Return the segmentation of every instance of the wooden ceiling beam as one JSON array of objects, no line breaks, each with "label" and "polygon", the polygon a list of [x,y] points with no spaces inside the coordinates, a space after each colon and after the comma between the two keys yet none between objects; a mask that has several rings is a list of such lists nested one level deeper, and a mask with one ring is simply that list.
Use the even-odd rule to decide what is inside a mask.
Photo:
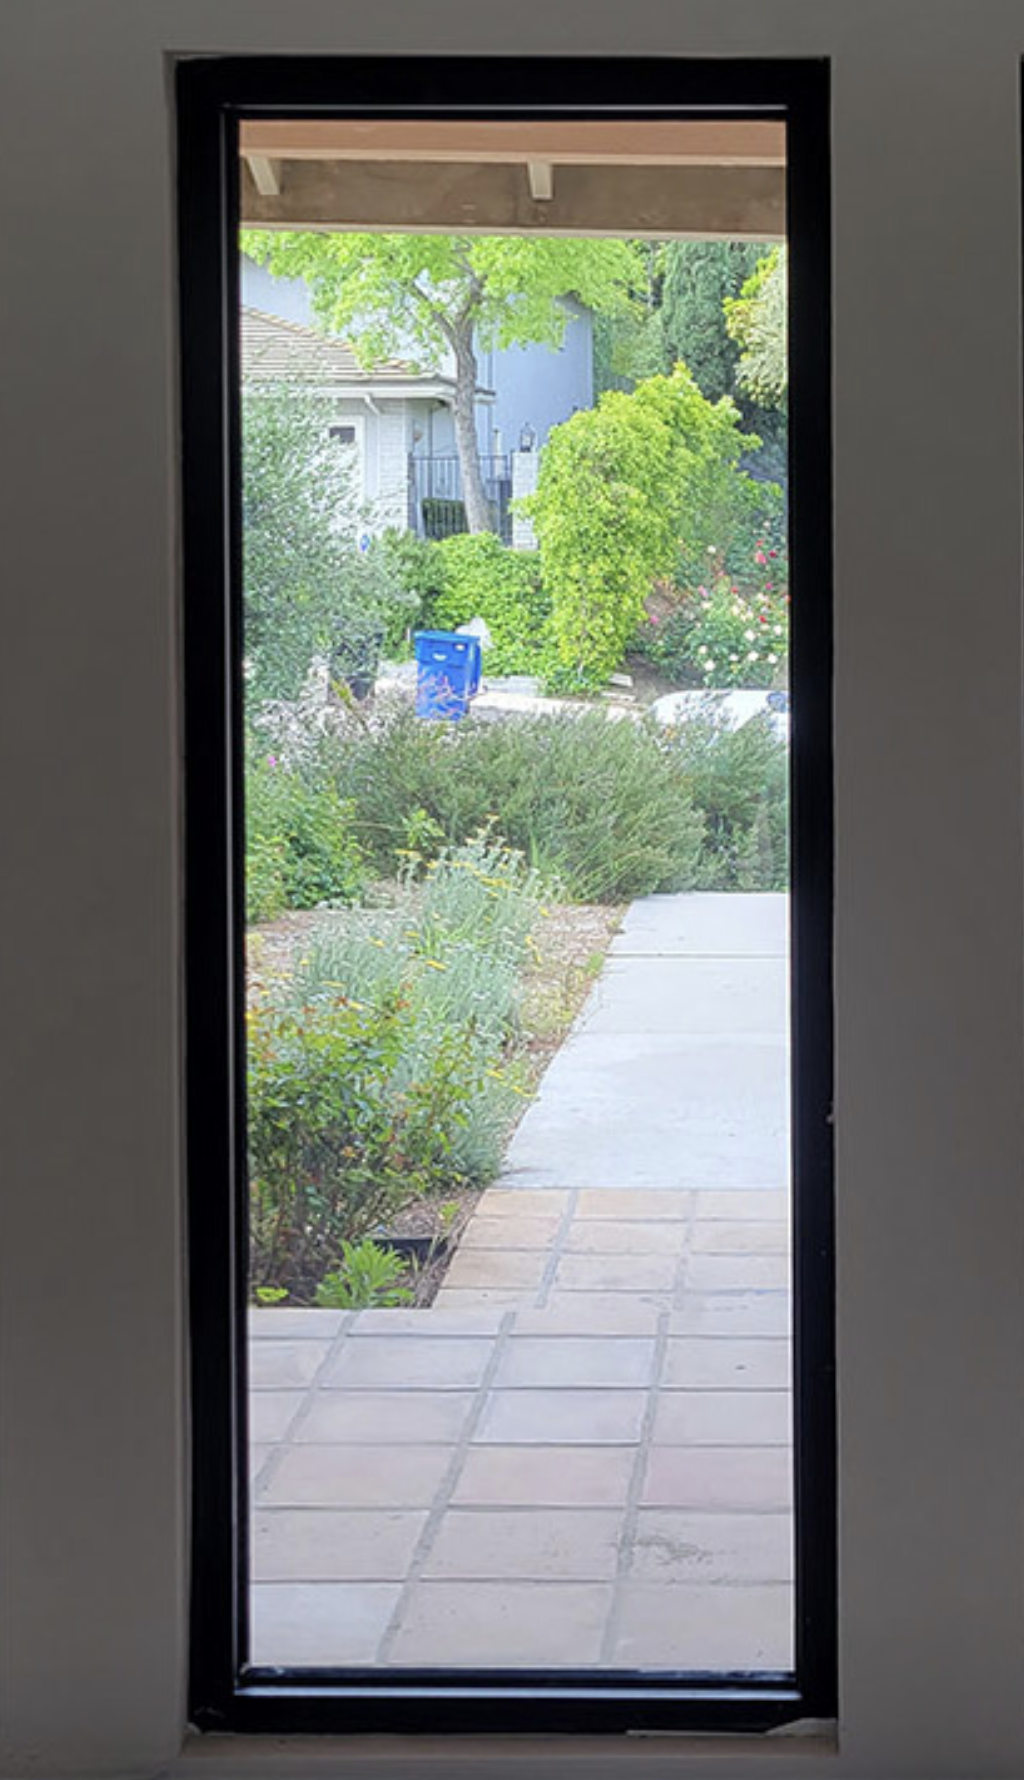
[{"label": "wooden ceiling beam", "polygon": [[246,156],[247,164],[257,191],[264,197],[279,197],[281,193],[280,162],[262,154],[251,153]]},{"label": "wooden ceiling beam", "polygon": [[424,120],[279,119],[242,121],[240,128],[241,151],[281,160],[430,161],[578,164],[758,166],[783,167],[786,153],[786,124],[776,120],[631,120],[520,122]]},{"label": "wooden ceiling beam", "polygon": [[260,194],[247,165],[243,165],[241,204],[244,226],[298,230],[374,230],[422,233],[545,233],[580,236],[617,235],[768,241],[785,236],[785,181],[781,169],[685,167],[668,176],[663,168],[560,166],[551,199],[539,202],[532,198],[521,168],[508,166],[410,165],[291,162],[279,197]]},{"label": "wooden ceiling beam", "polygon": [[528,183],[531,197],[535,202],[549,202],[553,199],[554,169],[550,163],[530,161],[527,165]]}]

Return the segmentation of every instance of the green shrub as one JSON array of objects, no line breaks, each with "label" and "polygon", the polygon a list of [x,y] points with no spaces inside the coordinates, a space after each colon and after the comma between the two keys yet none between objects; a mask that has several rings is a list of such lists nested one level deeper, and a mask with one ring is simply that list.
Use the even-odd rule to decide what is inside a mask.
[{"label": "green shrub", "polygon": [[671,576],[681,544],[736,509],[749,514],[757,486],[737,468],[742,452],[758,442],[739,431],[739,412],[729,399],[708,403],[684,365],[671,374],[641,381],[633,392],[607,391],[592,409],[579,412],[552,431],[541,458],[537,491],[522,503],[537,533],[545,584],[552,602],[552,625],[561,662],[581,680],[600,685],[616,667],[636,627],[654,580]]},{"label": "green shrub", "polygon": [[403,1282],[408,1272],[402,1257],[392,1249],[365,1238],[360,1243],[342,1242],[341,1261],[337,1270],[326,1274],[316,1289],[314,1301],[318,1307],[346,1310],[376,1307],[388,1308],[410,1303],[414,1294]]},{"label": "green shrub", "polygon": [[371,638],[400,638],[412,602],[392,572],[389,557],[376,540],[363,550],[356,543],[362,525],[350,470],[328,436],[325,400],[284,381],[273,385],[249,387],[243,392],[242,424],[243,616],[249,711],[267,699],[296,699],[316,658],[355,646],[363,654]]},{"label": "green shrub", "polygon": [[485,668],[492,673],[543,673],[553,652],[550,631],[550,605],[543,592],[537,552],[512,550],[491,532],[450,537],[438,547],[444,584],[433,606],[436,628],[453,630],[477,616],[485,620],[493,643],[485,657]]},{"label": "green shrub", "polygon": [[617,901],[659,890],[693,887],[697,879],[702,829],[678,755],[655,724],[611,720],[601,711],[580,710],[493,722],[467,719],[456,725],[423,723],[404,710],[344,742],[335,757],[339,793],[354,805],[353,826],[366,855],[383,874],[393,871],[413,818],[448,845],[458,845],[493,818],[507,844],[520,850],[528,864],[559,882],[566,897],[580,901]]},{"label": "green shrub", "polygon": [[710,589],[701,589],[683,599],[676,611],[647,628],[642,651],[672,678],[695,681],[711,688],[769,688],[786,683],[788,651],[788,600],[779,594],[757,595],[746,594],[724,577],[718,577]]},{"label": "green shrub", "polygon": [[365,886],[363,855],[354,834],[354,806],[341,800],[334,782],[326,776],[314,783],[281,765],[275,756],[260,756],[252,748],[246,767],[246,881],[247,919],[251,922],[269,919],[287,909],[307,909],[323,903],[349,903],[357,898]]},{"label": "green shrub", "polygon": [[756,717],[735,729],[711,710],[671,730],[695,805],[704,817],[705,833],[698,887],[717,890],[784,890],[788,884],[788,750],[785,741],[775,733],[768,715]]},{"label": "green shrub", "polygon": [[390,1284],[363,1240],[409,1200],[468,1184],[483,1185],[497,1170],[520,1088],[506,1053],[516,1031],[531,932],[541,910],[537,875],[485,834],[427,866],[423,883],[414,882],[417,860],[407,861],[397,906],[353,913],[312,941],[281,1001],[252,1012],[249,1035],[249,1140],[254,1289],[265,1294],[268,1286],[307,1296],[320,1284],[333,1296]]},{"label": "green shrub", "polygon": [[308,1298],[320,1281],[344,1260],[344,1244],[358,1241],[411,1199],[460,1185],[460,1171],[453,1159],[453,1138],[465,1116],[465,1106],[478,1084],[479,1066],[465,1033],[442,1032],[399,1087],[395,1080],[409,1043],[409,1016],[400,996],[389,996],[373,1007],[336,993],[313,1000],[296,1013],[270,1004],[249,1013],[248,1108],[251,1279],[255,1290],[268,1285],[288,1290],[293,1299]]},{"label": "green shrub", "polygon": [[437,543],[418,537],[413,532],[390,529],[382,535],[380,545],[390,574],[407,600],[402,635],[396,636],[393,630],[388,634],[387,645],[396,653],[402,653],[406,646],[406,639],[415,629],[434,627],[434,604],[444,585],[444,571],[441,553]]}]

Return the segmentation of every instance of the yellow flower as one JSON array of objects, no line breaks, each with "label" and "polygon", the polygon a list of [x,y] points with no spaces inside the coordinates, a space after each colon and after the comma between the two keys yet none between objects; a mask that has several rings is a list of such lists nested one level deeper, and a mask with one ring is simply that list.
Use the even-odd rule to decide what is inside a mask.
[{"label": "yellow flower", "polygon": [[427,958],[422,961],[429,967],[438,971],[446,971],[448,967],[442,962]]}]

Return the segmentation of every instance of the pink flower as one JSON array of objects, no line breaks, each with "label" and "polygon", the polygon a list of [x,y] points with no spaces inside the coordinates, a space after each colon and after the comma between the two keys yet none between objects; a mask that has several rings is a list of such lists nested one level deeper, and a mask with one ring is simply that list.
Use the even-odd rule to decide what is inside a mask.
[{"label": "pink flower", "polygon": [[273,755],[269,755],[267,758],[268,765],[272,767],[276,767],[278,763],[277,761],[277,757]]},{"label": "pink flower", "polygon": [[760,565],[764,565],[767,559],[762,549],[758,549],[755,555],[755,561]]}]

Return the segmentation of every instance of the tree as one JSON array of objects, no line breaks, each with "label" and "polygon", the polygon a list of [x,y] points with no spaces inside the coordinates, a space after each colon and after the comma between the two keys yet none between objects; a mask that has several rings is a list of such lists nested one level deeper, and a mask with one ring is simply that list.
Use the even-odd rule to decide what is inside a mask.
[{"label": "tree", "polygon": [[762,260],[743,286],[739,296],[725,303],[726,324],[731,337],[741,348],[737,372],[737,385],[763,405],[780,409],[785,407],[788,390],[787,331],[787,265],[785,247],[776,247]]},{"label": "tree", "polygon": [[734,393],[736,370],[741,351],[727,329],[725,306],[728,300],[738,296],[746,279],[753,273],[765,250],[760,245],[736,242],[684,241],[669,243],[664,250],[660,314],[668,363],[666,369],[681,359],[687,365],[704,395],[712,402]]},{"label": "tree", "polygon": [[311,291],[315,314],[327,328],[348,338],[362,363],[369,367],[389,356],[419,351],[432,368],[450,351],[455,365],[454,421],[469,531],[493,529],[480,466],[475,413],[477,378],[476,347],[561,343],[569,314],[559,299],[572,295],[597,314],[629,310],[634,287],[642,281],[636,247],[624,241],[439,235],[247,232],[242,235],[242,249],[275,275],[304,278]]}]

